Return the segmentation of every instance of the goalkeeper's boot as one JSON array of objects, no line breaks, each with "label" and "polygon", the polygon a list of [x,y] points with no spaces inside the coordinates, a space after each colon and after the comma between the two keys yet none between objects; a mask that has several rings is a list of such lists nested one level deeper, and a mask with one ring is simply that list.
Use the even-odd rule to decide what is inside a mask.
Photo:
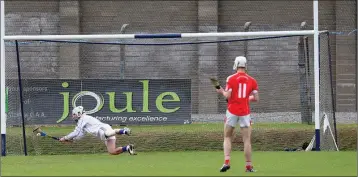
[{"label": "goalkeeper's boot", "polygon": [[230,169],[230,165],[225,164],[221,167],[220,172],[225,172]]},{"label": "goalkeeper's boot", "polygon": [[246,166],[246,172],[255,172],[257,171],[253,169],[253,166]]},{"label": "goalkeeper's boot", "polygon": [[135,152],[134,145],[130,144],[128,145],[127,146],[127,151],[128,151],[130,155],[137,155]]}]

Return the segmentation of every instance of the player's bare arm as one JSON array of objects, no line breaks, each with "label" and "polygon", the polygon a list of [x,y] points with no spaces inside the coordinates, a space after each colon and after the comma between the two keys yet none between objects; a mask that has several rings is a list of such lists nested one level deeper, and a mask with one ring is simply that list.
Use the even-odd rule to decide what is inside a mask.
[{"label": "player's bare arm", "polygon": [[258,102],[259,100],[259,96],[258,91],[254,91],[249,97],[249,101],[252,102]]},{"label": "player's bare arm", "polygon": [[221,86],[220,89],[216,89],[217,92],[221,94],[227,99],[229,99],[231,96],[232,90],[231,89],[227,90],[224,90]]},{"label": "player's bare arm", "polygon": [[220,84],[216,78],[210,78],[211,82],[216,89],[217,93],[222,94],[226,99],[227,101],[231,96],[231,94],[232,90],[230,89],[226,89],[228,90],[223,89]]}]

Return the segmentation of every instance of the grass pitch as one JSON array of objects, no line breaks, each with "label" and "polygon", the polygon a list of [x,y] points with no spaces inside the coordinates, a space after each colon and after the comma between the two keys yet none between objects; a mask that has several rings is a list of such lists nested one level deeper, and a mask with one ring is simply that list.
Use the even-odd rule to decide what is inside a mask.
[{"label": "grass pitch", "polygon": [[[133,131],[132,136],[117,136],[117,143],[121,145],[131,143],[136,145],[139,151],[151,152],[156,151],[166,152],[173,151],[222,151],[223,129],[223,123],[194,123],[196,124],[178,125],[135,126],[129,126]],[[253,125],[252,142],[252,147],[254,151],[281,151],[285,148],[300,148],[304,142],[310,142],[314,134],[314,125],[309,125],[297,123],[278,123],[270,124],[258,123]],[[36,137],[32,132],[32,127],[28,126],[26,132],[28,152],[31,155],[72,155],[90,153],[105,153],[106,149],[103,143],[94,137],[88,135],[79,142],[74,143],[70,145],[65,145],[55,142],[51,139],[42,137]],[[357,143],[357,125],[353,124],[337,124],[338,136],[338,144],[341,151],[356,151]],[[9,155],[14,155],[23,154],[23,146],[22,131],[20,127],[9,127],[7,130],[7,149]],[[60,137],[65,135],[74,130],[75,124],[67,126],[56,126],[48,127],[44,126],[40,128],[50,135]],[[233,146],[234,150],[243,150],[243,144],[241,136],[238,132],[233,141]],[[113,127],[120,128],[114,124]]]},{"label": "grass pitch", "polygon": [[[338,125],[340,145],[341,149],[347,151],[333,152],[305,152],[301,151],[295,152],[284,152],[283,147],[299,147],[303,141],[309,141],[313,136],[314,125],[296,124],[254,124],[253,131],[253,164],[257,173],[244,173],[245,164],[242,149],[242,143],[238,135],[233,144],[232,167],[227,173],[220,173],[219,169],[223,163],[222,140],[223,125],[219,123],[212,124],[171,125],[163,126],[130,126],[134,132],[134,136],[128,137],[124,136],[118,137],[118,142],[125,145],[129,140],[134,142],[138,148],[138,156],[131,156],[127,153],[116,156],[107,155],[103,142],[90,137],[72,145],[64,145],[47,138],[40,138],[33,135],[31,127],[27,128],[27,137],[30,153],[28,157],[23,156],[22,149],[21,129],[17,127],[8,128],[8,144],[9,156],[1,157],[1,175],[6,176],[357,176],[357,157],[356,146],[357,142],[356,133],[357,124],[344,124]],[[62,127],[42,127],[44,131],[52,135],[59,136],[65,135],[73,130],[74,125]],[[58,155],[47,155],[52,153]]]},{"label": "grass pitch", "polygon": [[232,167],[227,173],[220,173],[219,170],[223,162],[223,155],[222,151],[210,152],[197,151],[199,152],[146,152],[140,153],[136,156],[131,156],[127,153],[116,156],[112,156],[105,154],[79,155],[34,156],[8,156],[1,159],[1,175],[6,176],[357,176],[357,152],[253,152],[253,164],[258,171],[255,173],[244,173],[244,160],[243,152],[233,152],[232,157]]}]

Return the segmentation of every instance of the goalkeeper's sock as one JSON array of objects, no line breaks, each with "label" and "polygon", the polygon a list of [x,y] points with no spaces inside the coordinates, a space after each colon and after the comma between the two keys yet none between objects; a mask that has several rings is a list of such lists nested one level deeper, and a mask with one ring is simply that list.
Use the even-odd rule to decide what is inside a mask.
[{"label": "goalkeeper's sock", "polygon": [[122,146],[122,152],[126,152],[128,150],[128,146],[124,146],[123,148]]},{"label": "goalkeeper's sock", "polygon": [[124,129],[120,129],[119,132],[120,135],[125,134],[126,134],[126,130]]}]

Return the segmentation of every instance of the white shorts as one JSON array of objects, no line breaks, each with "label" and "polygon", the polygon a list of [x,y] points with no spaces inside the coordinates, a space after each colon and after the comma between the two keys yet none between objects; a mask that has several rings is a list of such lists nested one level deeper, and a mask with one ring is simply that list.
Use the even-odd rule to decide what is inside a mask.
[{"label": "white shorts", "polygon": [[117,136],[111,136],[106,138],[105,133],[105,131],[110,130],[112,129],[113,131],[112,127],[111,126],[107,124],[108,125],[103,125],[100,129],[98,133],[99,138],[103,141],[108,141],[106,140],[114,139],[115,141],[116,137]]},{"label": "white shorts", "polygon": [[241,128],[248,127],[250,127],[252,124],[252,122],[250,114],[243,116],[238,116],[231,113],[227,110],[226,113],[225,121],[225,125],[228,125],[232,127],[236,127],[237,124],[239,124]]}]

